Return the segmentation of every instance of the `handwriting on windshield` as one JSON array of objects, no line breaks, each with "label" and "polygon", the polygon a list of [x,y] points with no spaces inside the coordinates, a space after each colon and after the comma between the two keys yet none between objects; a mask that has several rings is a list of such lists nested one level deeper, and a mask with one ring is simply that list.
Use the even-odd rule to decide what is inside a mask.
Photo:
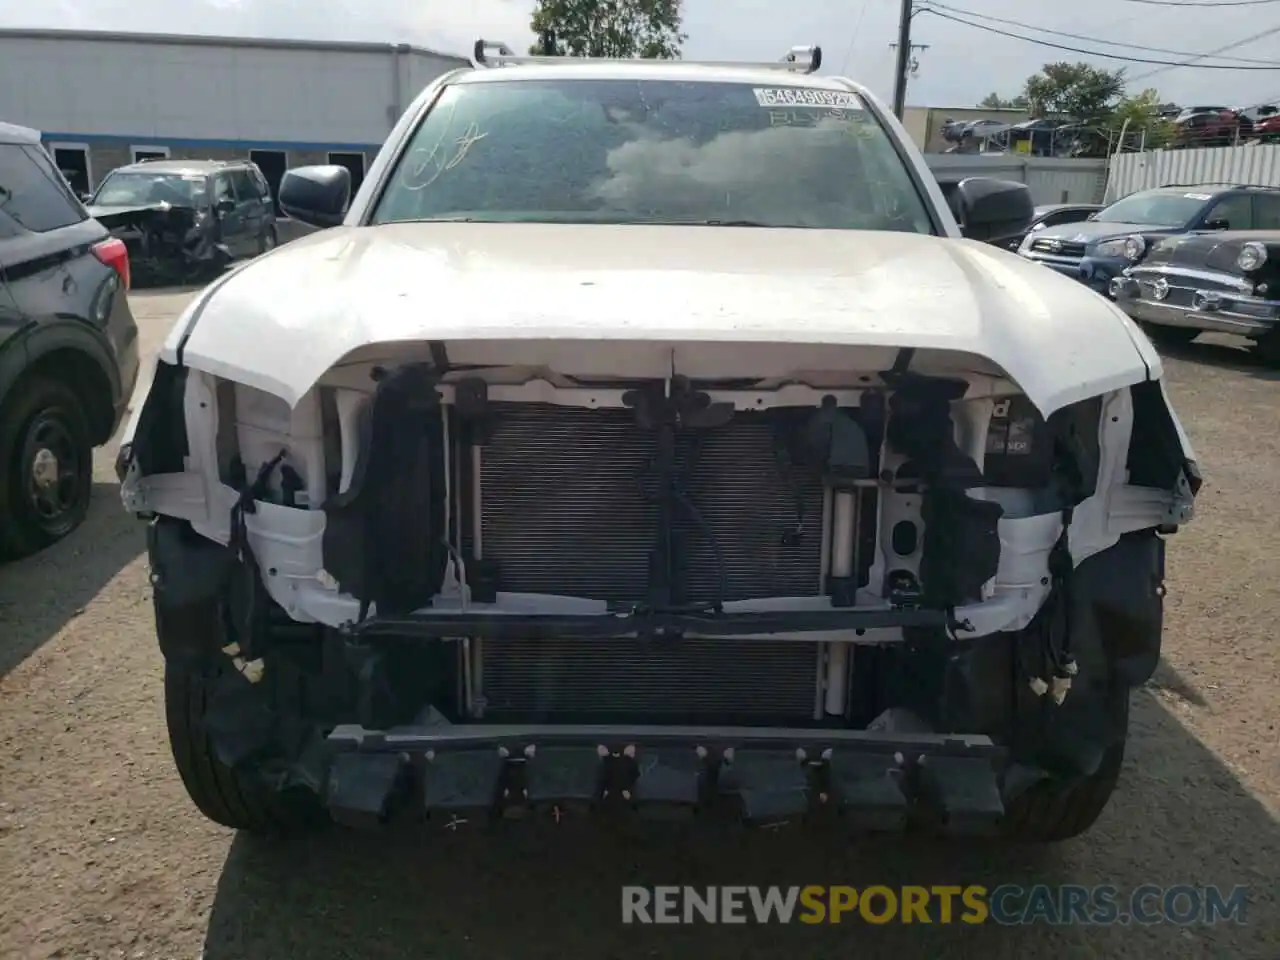
[{"label": "handwriting on windshield", "polygon": [[451,154],[445,147],[448,138],[443,138],[432,148],[416,148],[406,159],[406,167],[400,179],[406,190],[416,191],[428,188],[446,172],[455,168],[463,162],[474,145],[489,135],[480,131],[477,123],[471,122],[461,135],[453,139]]}]

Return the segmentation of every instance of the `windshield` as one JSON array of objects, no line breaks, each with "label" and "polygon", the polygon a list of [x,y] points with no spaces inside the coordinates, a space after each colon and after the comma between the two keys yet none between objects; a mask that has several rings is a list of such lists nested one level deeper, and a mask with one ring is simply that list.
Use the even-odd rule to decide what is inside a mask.
[{"label": "windshield", "polygon": [[761,226],[935,232],[929,213],[888,133],[853,92],[791,88],[760,89],[737,83],[572,79],[475,82],[448,87],[421,123],[388,182],[372,217],[372,223],[450,218],[483,221],[609,223],[724,223]]},{"label": "windshield", "polygon": [[1181,226],[1192,220],[1210,198],[1208,195],[1153,191],[1140,193],[1119,200],[1098,213],[1094,219],[1099,222],[1128,223],[1158,226]]},{"label": "windshield", "polygon": [[156,204],[164,202],[177,206],[199,206],[205,195],[205,177],[193,174],[128,172],[116,172],[109,175],[100,186],[92,202],[101,206],[127,206]]}]

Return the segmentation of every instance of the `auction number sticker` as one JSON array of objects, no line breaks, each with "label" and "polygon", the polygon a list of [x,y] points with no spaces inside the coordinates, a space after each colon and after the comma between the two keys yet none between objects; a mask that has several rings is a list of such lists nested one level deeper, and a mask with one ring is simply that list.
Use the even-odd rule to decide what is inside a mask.
[{"label": "auction number sticker", "polygon": [[852,92],[802,88],[755,88],[753,91],[759,105],[763,107],[805,107],[851,109],[858,110],[863,109],[863,104],[858,96]]}]

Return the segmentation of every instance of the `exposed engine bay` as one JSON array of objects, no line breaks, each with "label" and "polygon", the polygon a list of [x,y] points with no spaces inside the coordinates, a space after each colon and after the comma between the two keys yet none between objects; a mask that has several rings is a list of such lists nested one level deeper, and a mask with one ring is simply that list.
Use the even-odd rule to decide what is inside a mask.
[{"label": "exposed engine bay", "polygon": [[[331,711],[309,721],[331,743],[358,731],[427,728],[566,731],[610,725],[754,729],[767,738],[809,729],[979,736],[1029,762],[1087,769],[1114,738],[1108,690],[1144,681],[1159,658],[1164,534],[1189,518],[1198,481],[1158,381],[1136,384],[1041,415],[1006,379],[913,372],[905,349],[893,368],[828,387],[756,381],[581,381],[544,370],[450,368],[444,358],[362,361],[335,366],[293,409],[268,393],[163,362],[121,461],[127,507],[153,516],[151,551],[158,609],[219,595],[236,640],[222,652],[255,684],[275,647],[294,651],[348,693],[326,696]],[[1052,701],[1062,717],[1046,734],[1042,703]],[[246,750],[255,735],[240,729],[223,735]],[[198,654],[170,638],[165,658]]]}]

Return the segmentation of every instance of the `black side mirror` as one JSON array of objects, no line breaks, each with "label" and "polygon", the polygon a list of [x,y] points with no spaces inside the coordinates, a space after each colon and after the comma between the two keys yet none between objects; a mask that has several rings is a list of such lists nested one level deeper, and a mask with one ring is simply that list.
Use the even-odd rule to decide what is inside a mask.
[{"label": "black side mirror", "polygon": [[1230,223],[1227,219],[1218,218],[1205,221],[1202,229],[1213,231],[1230,230]]},{"label": "black side mirror", "polygon": [[957,183],[952,204],[963,234],[967,238],[989,242],[996,242],[1026,232],[1034,219],[1034,204],[1030,190],[1025,184],[988,178],[968,178]]},{"label": "black side mirror", "polygon": [[224,213],[234,211],[236,207],[236,202],[233,198],[225,197],[218,200],[214,207],[217,212]]},{"label": "black side mirror", "polygon": [[281,209],[289,217],[311,226],[328,227],[340,225],[345,217],[351,194],[351,175],[348,169],[339,165],[317,165],[296,168],[286,171],[280,185],[278,198]]}]

